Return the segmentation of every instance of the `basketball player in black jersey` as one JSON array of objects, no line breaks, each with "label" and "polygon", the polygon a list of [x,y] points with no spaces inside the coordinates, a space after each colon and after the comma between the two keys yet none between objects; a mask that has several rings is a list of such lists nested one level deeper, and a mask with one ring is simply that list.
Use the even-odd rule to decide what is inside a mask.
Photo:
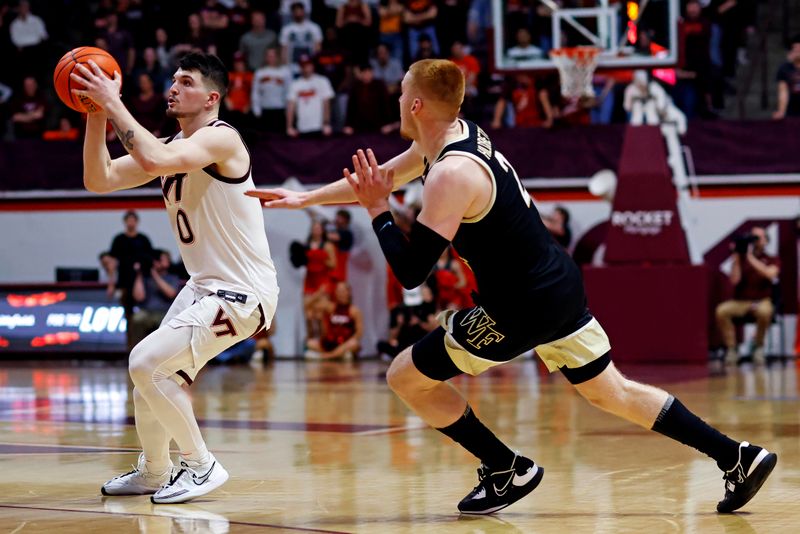
[{"label": "basketball player in black jersey", "polygon": [[[266,207],[299,207],[356,200],[369,210],[382,249],[397,278],[407,289],[420,285],[450,242],[475,273],[479,294],[476,307],[440,314],[441,327],[398,355],[386,375],[390,387],[419,417],[481,459],[478,484],[457,506],[462,513],[488,514],[506,507],[532,491],[541,481],[544,470],[532,460],[511,450],[477,419],[464,398],[446,381],[463,373],[475,375],[533,348],[551,371],[559,370],[592,405],[695,448],[713,458],[725,473],[725,495],[716,510],[731,513],[748,502],[762,485],[777,461],[776,455],[760,447],[732,440],[705,423],[665,391],[627,379],[611,363],[609,338],[588,310],[579,268],[549,234],[513,168],[478,125],[457,118],[464,92],[464,78],[456,65],[446,60],[423,60],[412,65],[403,80],[400,100],[401,134],[413,141],[409,150],[379,166],[371,149],[353,156],[354,175],[344,169],[344,179],[311,192],[293,192],[282,189],[248,192],[262,199]],[[421,175],[424,181],[422,210],[407,237],[398,229],[390,212],[388,198],[393,190]]]}]

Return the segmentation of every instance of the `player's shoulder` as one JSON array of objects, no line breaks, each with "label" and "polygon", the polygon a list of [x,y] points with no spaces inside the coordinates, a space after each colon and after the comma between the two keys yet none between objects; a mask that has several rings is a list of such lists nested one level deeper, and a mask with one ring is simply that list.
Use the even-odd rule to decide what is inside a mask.
[{"label": "player's shoulder", "polygon": [[463,187],[474,181],[480,180],[485,170],[483,166],[477,162],[473,155],[468,153],[451,152],[447,154],[431,168],[426,178],[426,188],[437,187]]}]

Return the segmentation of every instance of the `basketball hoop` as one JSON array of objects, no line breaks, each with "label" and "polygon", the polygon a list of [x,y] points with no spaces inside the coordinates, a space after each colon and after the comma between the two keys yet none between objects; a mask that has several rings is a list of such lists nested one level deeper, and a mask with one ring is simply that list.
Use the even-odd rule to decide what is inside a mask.
[{"label": "basketball hoop", "polygon": [[581,97],[594,97],[592,82],[592,76],[597,66],[598,58],[601,48],[585,46],[554,49],[550,51],[550,56],[559,71],[562,96],[576,100]]}]

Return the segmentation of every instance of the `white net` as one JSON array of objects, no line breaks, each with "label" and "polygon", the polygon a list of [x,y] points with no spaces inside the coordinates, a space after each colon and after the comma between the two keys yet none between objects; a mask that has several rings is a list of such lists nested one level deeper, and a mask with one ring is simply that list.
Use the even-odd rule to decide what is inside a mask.
[{"label": "white net", "polygon": [[577,47],[554,49],[550,52],[551,59],[558,69],[560,77],[561,91],[564,96],[568,98],[593,97],[594,93],[592,82],[593,73],[597,65],[600,49],[595,47],[582,46]]}]

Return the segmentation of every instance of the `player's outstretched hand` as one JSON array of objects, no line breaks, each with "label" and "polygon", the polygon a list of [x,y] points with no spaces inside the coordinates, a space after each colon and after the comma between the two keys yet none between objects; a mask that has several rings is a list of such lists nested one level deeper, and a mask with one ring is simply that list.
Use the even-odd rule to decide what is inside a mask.
[{"label": "player's outstretched hand", "polygon": [[380,169],[372,149],[367,149],[366,153],[360,149],[352,157],[353,164],[357,179],[345,167],[343,174],[353,190],[360,204],[369,210],[370,214],[374,217],[384,211],[389,210],[388,198],[392,191],[394,182],[393,178],[394,170],[385,171]]},{"label": "player's outstretched hand", "polygon": [[306,193],[282,188],[270,188],[272,189],[253,190],[249,190],[244,193],[247,196],[257,198],[261,201],[263,206],[267,208],[279,208],[298,209],[306,207],[305,199]]},{"label": "player's outstretched hand", "polygon": [[73,93],[80,96],[87,96],[103,108],[107,108],[112,102],[120,100],[120,95],[122,79],[120,73],[116,71],[113,74],[113,79],[109,79],[100,68],[93,60],[89,60],[88,62],[91,69],[82,64],[78,64],[70,75],[71,79],[84,87],[84,89],[72,89]]}]

